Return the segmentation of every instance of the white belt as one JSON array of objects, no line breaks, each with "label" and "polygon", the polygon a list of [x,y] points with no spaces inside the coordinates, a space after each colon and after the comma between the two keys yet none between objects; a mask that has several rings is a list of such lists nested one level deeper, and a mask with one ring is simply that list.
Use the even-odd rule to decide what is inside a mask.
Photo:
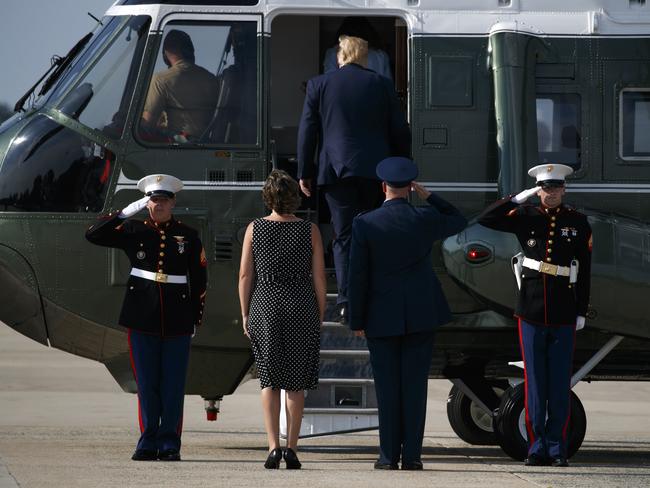
[{"label": "white belt", "polygon": [[523,262],[523,267],[529,268],[539,272],[555,276],[562,276],[569,277],[571,273],[571,268],[566,266],[561,266],[532,259],[524,257]]},{"label": "white belt", "polygon": [[132,268],[130,275],[162,283],[183,284],[187,283],[187,277],[183,275],[168,275],[168,274],[152,272],[136,268]]}]

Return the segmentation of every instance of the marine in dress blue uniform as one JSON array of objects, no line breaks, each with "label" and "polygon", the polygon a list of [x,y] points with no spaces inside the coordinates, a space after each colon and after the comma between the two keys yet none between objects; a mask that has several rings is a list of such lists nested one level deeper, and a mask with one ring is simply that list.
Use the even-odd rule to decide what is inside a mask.
[{"label": "marine in dress blue uniform", "polygon": [[[526,423],[529,441],[527,465],[567,466],[567,430],[570,413],[570,385],[576,329],[583,328],[589,303],[592,235],[586,216],[561,203],[566,176],[573,171],[570,167],[558,164],[535,165],[528,174],[536,178],[538,186],[498,201],[486,209],[477,221],[486,227],[515,234],[520,242],[524,256],[518,278],[520,288],[515,313],[519,320],[520,347],[525,366],[526,406]],[[544,205],[520,205],[528,198],[544,189],[556,188],[560,195],[558,204],[552,207]]]},{"label": "marine in dress blue uniform", "polygon": [[[381,207],[357,216],[353,222],[350,266],[349,311],[349,325],[352,330],[364,333],[367,340],[375,382],[379,414],[380,456],[374,467],[378,469],[396,469],[401,457],[402,469],[422,469],[421,455],[427,399],[427,382],[434,342],[434,329],[451,320],[450,311],[439,282],[433,270],[431,251],[434,241],[460,232],[468,223],[455,207],[412,181],[418,176],[417,166],[407,158],[392,157],[384,160],[377,166],[377,175],[383,180],[387,198]],[[413,207],[406,199],[410,185],[415,185],[419,195],[426,198],[429,206]]]},{"label": "marine in dress blue uniform", "polygon": [[[206,258],[197,232],[174,218],[170,213],[176,194],[182,187],[182,181],[168,175],[151,175],[140,180],[137,187],[147,195],[122,210],[101,217],[87,231],[86,238],[94,244],[122,249],[128,256],[132,267],[118,324],[127,328],[132,365],[138,391],[138,413],[141,435],[132,460],[180,460],[180,455],[184,391],[191,339],[196,327],[201,324],[206,290]],[[152,209],[161,199],[169,204],[167,221],[158,221],[156,212]],[[153,204],[149,206],[150,218],[143,221],[127,218],[145,207],[150,198]]]},{"label": "marine in dress blue uniform", "polygon": [[365,68],[360,64],[365,60],[359,59],[343,65],[340,69],[319,76],[308,81],[302,116],[299,127],[297,152],[299,168],[298,173],[303,191],[305,182],[310,188],[313,178],[323,191],[329,207],[336,237],[333,242],[333,252],[337,278],[338,292],[337,303],[343,307],[348,301],[348,269],[352,224],[353,219],[358,213],[379,207],[382,200],[380,183],[376,175],[377,164],[389,156],[410,156],[410,131],[391,81],[385,77]]}]

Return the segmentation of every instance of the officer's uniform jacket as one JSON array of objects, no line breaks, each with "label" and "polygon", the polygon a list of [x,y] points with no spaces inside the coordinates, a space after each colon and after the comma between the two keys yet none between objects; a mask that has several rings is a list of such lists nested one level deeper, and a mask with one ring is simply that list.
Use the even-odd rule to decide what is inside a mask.
[{"label": "officer's uniform jacket", "polygon": [[515,311],[515,316],[532,323],[548,325],[575,325],[577,315],[586,316],[589,302],[591,261],[592,233],[586,216],[565,205],[552,209],[539,206],[514,204],[509,197],[497,201],[485,210],[478,220],[480,224],[496,230],[515,233],[526,257],[549,264],[570,267],[572,259],[576,259],[579,263],[577,282],[572,285],[568,276],[555,276],[524,267],[522,271],[521,287]]},{"label": "officer's uniform jacket", "polygon": [[434,330],[438,326],[451,320],[451,313],[432,265],[431,252],[434,241],[460,232],[468,223],[456,208],[432,193],[427,200],[430,206],[414,207],[405,199],[398,198],[385,201],[381,207],[355,217],[353,224],[349,276],[349,321],[351,330],[364,330],[368,338],[395,336]]},{"label": "officer's uniform jacket", "polygon": [[[198,232],[173,218],[165,224],[158,224],[150,220],[140,221],[121,218],[118,212],[101,217],[88,230],[85,237],[94,244],[122,249],[127,254],[132,267],[159,274],[160,282],[130,275],[127,284],[126,293],[119,320],[120,325],[148,333],[164,336],[191,334],[195,326],[200,326],[203,312],[207,278],[206,268],[207,263]],[[187,276],[188,282],[184,284],[164,283],[164,275],[176,275]]]}]

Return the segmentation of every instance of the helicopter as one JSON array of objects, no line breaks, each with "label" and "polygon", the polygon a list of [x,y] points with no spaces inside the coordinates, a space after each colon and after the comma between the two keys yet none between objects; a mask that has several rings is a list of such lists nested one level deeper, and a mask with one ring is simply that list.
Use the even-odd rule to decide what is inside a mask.
[{"label": "helicopter", "polygon": [[[246,224],[265,213],[260,193],[266,175],[275,167],[296,175],[296,139],[306,80],[321,73],[326,51],[336,44],[337,31],[347,18],[363,19],[376,33],[369,45],[387,52],[394,84],[412,130],[412,157],[419,166],[420,182],[472,217],[498,198],[527,188],[526,169],[543,162],[568,164],[575,172],[568,181],[566,200],[588,216],[594,235],[591,304],[586,329],[579,333],[574,359],[574,381],[650,379],[650,265],[650,57],[650,8],[644,0],[576,0],[569,5],[559,0],[351,0],[346,2],[263,0],[117,0],[98,23],[16,103],[15,112],[0,128],[0,321],[39,343],[103,363],[124,391],[135,392],[124,329],[116,324],[130,265],[120,251],[87,245],[83,233],[99,215],[120,208],[140,197],[136,182],[146,174],[165,173],[181,178],[185,190],[178,195],[175,216],[199,231],[208,259],[209,284],[203,325],[193,340],[186,392],[204,397],[208,419],[215,420],[222,400],[255,373],[250,347],[241,330],[237,291],[238,266]],[[522,373],[515,364],[520,356],[513,311],[516,288],[509,261],[519,250],[515,237],[494,232],[473,221],[468,228],[435,247],[433,264],[454,314],[454,322],[439,329],[429,376],[453,381],[447,405],[449,422],[460,438],[472,444],[498,445],[515,460],[526,457]],[[377,427],[376,401],[366,345],[329,316],[323,327],[319,389],[307,395],[302,435],[307,436]],[[193,41],[196,63],[216,76],[218,92],[204,128],[194,135],[175,132],[169,123],[145,124],[143,114],[153,74],[166,70],[161,44],[172,29],[184,31]],[[320,225],[326,250],[333,236],[326,204],[319,195],[304,201],[299,215]],[[575,454],[586,434],[586,414],[576,394],[572,395],[569,452]],[[330,279],[330,300],[336,297],[334,279]]]}]

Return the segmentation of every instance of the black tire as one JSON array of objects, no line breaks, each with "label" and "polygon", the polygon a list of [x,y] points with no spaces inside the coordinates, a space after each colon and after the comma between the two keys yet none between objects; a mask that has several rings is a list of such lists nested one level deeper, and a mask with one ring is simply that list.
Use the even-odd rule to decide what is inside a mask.
[{"label": "black tire", "polygon": [[[523,419],[525,406],[525,388],[523,382],[515,387],[507,390],[501,398],[499,409],[493,420],[494,434],[499,445],[506,454],[516,460],[522,461],[527,457],[528,445],[526,429]],[[568,427],[568,438],[567,455],[570,459],[579,449],[584,439],[586,431],[586,415],[582,404],[575,393],[571,390],[571,415]]]},{"label": "black tire", "polygon": [[[447,401],[447,414],[449,422],[453,430],[460,439],[472,445],[499,445],[493,431],[492,420],[490,416],[477,407],[471,399],[455,386],[453,386],[449,393]],[[505,388],[502,383],[495,384],[492,385],[497,395],[501,396]]]}]

